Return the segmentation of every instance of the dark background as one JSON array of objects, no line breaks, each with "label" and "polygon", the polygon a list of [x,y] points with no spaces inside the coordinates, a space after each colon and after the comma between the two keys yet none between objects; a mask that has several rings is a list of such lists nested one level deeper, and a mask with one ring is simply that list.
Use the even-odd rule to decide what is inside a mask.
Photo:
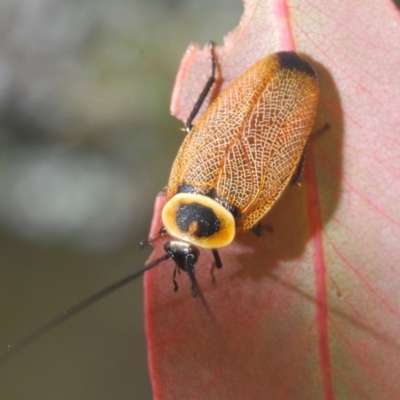
[{"label": "dark background", "polygon": [[[222,43],[222,37],[238,23],[242,8],[240,0],[115,0],[111,2],[104,0],[6,0],[0,5],[0,349],[9,343],[47,319],[109,283],[144,264],[151,250],[139,251],[137,242],[147,237],[155,195],[167,182],[170,167],[184,135],[180,131],[182,124],[169,115],[170,96],[181,57],[192,40],[204,45],[210,38]],[[0,399],[56,400],[71,399],[150,399],[151,393],[147,365],[144,329],[142,280],[140,279],[42,337],[0,366]]]}]

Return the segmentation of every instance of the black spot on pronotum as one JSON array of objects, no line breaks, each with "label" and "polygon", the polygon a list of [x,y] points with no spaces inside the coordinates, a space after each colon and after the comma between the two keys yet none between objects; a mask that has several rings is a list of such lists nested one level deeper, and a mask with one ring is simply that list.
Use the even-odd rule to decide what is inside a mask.
[{"label": "black spot on pronotum", "polygon": [[316,78],[316,74],[314,70],[306,61],[299,57],[296,53],[292,52],[278,52],[276,54],[279,60],[280,65],[282,69],[293,70],[303,72],[307,74]]},{"label": "black spot on pronotum", "polygon": [[211,198],[216,201],[220,204],[232,214],[235,220],[235,221],[239,221],[241,217],[241,214],[238,208],[234,206],[229,204],[225,201],[221,200],[218,196],[216,189],[214,188],[207,191],[203,191],[201,192],[197,190],[192,186],[186,183],[181,185],[178,188],[177,193],[201,194],[207,197]]},{"label": "black spot on pronotum", "polygon": [[204,206],[196,202],[189,204],[184,204],[179,207],[176,214],[176,221],[180,230],[188,233],[192,224],[196,224],[196,229],[194,232],[195,236],[200,238],[209,237],[219,231],[220,227],[220,221],[212,209]]}]

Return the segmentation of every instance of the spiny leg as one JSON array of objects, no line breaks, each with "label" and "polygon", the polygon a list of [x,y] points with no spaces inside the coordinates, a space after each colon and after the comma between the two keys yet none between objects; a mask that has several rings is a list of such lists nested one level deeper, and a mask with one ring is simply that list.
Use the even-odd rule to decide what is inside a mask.
[{"label": "spiny leg", "polygon": [[273,232],[273,227],[268,225],[264,225],[260,222],[251,228],[251,230],[256,236],[261,237],[264,230],[266,230],[270,233],[272,234]]},{"label": "spiny leg", "polygon": [[300,161],[293,176],[292,175],[291,184],[299,184],[303,174],[306,156],[306,152],[308,147],[308,141],[305,147],[301,156]]},{"label": "spiny leg", "polygon": [[212,252],[214,257],[215,263],[212,264],[211,271],[210,271],[212,279],[212,282],[215,283],[216,281],[214,274],[214,271],[215,267],[218,269],[222,268],[223,265],[217,249],[212,249]]},{"label": "spiny leg", "polygon": [[298,165],[296,170],[291,180],[292,185],[293,184],[299,184],[303,174],[306,156],[306,153],[311,139],[320,134],[324,131],[329,129],[330,127],[329,123],[326,123],[325,125],[316,131],[312,133],[307,141]]},{"label": "spiny leg", "polygon": [[179,267],[175,265],[173,275],[174,292],[177,292],[179,288],[178,283],[177,285],[176,277],[177,273],[180,274],[180,272]]},{"label": "spiny leg", "polygon": [[262,226],[261,222],[259,222],[251,228],[251,230],[256,236],[261,237],[262,235],[263,230],[263,226]]},{"label": "spiny leg", "polygon": [[185,261],[185,269],[188,274],[192,284],[191,290],[192,288],[192,293],[193,297],[197,297],[197,293],[195,287],[197,286],[194,272],[193,259],[189,254]]},{"label": "spiny leg", "polygon": [[139,246],[141,249],[152,243],[155,240],[167,233],[167,232],[165,228],[166,227],[162,227],[154,236],[144,241],[139,242]]},{"label": "spiny leg", "polygon": [[216,73],[216,64],[214,51],[215,43],[212,41],[210,41],[209,44],[211,52],[211,75],[208,80],[193,108],[187,120],[185,129],[189,133],[192,128],[192,123],[194,119],[198,113],[216,79],[215,77]]}]

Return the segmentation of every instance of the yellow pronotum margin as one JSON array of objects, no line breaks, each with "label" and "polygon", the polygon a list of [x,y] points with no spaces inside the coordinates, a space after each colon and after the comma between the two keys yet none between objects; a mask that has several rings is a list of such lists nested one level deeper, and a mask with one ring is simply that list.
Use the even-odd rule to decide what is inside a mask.
[{"label": "yellow pronotum margin", "polygon": [[[219,248],[229,245],[233,240],[235,236],[235,222],[232,214],[220,204],[216,201],[204,195],[188,193],[179,193],[172,197],[165,205],[162,212],[162,219],[164,226],[169,234],[173,237],[178,239],[206,249]],[[180,230],[176,222],[176,215],[179,208],[183,205],[188,205],[194,203],[198,203],[213,210],[220,222],[220,230],[209,237],[199,238],[196,237],[187,232],[184,232]]]}]

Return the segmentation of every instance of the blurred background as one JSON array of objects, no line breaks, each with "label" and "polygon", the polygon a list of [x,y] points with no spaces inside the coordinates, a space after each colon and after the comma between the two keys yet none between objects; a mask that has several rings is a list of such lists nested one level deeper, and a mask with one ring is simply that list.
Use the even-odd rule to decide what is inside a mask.
[{"label": "blurred background", "polygon": [[[237,25],[242,9],[241,0],[8,0],[2,0],[0,8],[0,349],[57,313],[144,264],[151,250],[138,250],[137,242],[147,236],[156,194],[167,182],[170,167],[183,137],[182,124],[169,115],[169,103],[176,72],[183,54],[191,40],[204,45],[211,38],[222,44],[222,37]],[[0,399],[8,400],[119,399],[151,399],[151,391],[147,365],[143,318],[142,283],[141,279],[98,303],[39,339],[0,366]]]}]

